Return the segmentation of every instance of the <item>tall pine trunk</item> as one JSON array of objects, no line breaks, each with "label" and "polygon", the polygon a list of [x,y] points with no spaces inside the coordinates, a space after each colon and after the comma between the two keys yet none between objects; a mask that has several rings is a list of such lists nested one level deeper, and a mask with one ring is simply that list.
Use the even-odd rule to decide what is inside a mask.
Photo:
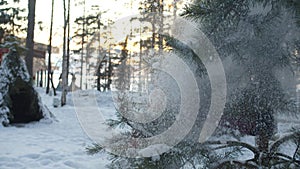
[{"label": "tall pine trunk", "polygon": [[68,0],[68,7],[67,22],[68,29],[67,32],[68,30],[67,37],[67,73],[66,77],[67,75],[66,81],[67,87],[69,83],[68,84],[69,70],[69,66],[70,62],[69,64],[70,56],[70,0]]},{"label": "tall pine trunk", "polygon": [[66,6],[66,2],[67,1],[63,0],[64,14],[64,25],[63,30],[64,28],[63,39],[63,54],[62,71],[62,87],[61,102],[61,106],[64,106],[66,103],[67,87],[67,63],[66,46],[66,37],[67,27],[67,23]]},{"label": "tall pine trunk", "polygon": [[32,78],[33,72],[33,64],[34,46],[34,34],[35,16],[35,10],[36,0],[28,0],[28,23],[27,34],[26,43],[26,47],[28,50],[26,56],[26,64],[28,71],[28,72]]}]

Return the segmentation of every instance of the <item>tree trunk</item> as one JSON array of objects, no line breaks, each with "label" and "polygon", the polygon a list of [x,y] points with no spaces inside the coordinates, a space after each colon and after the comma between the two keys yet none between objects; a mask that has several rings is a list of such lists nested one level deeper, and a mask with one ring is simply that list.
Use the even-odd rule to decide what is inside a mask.
[{"label": "tree trunk", "polygon": [[54,95],[54,96],[58,95],[56,93],[56,89],[53,82],[53,72],[51,72],[51,84],[53,89]]},{"label": "tree trunk", "polygon": [[269,141],[273,134],[274,134],[276,126],[276,123],[274,119],[273,112],[273,111],[268,110],[270,111],[266,111],[258,113],[257,112],[256,123],[256,144],[260,152],[268,152],[269,145]]},{"label": "tree trunk", "polygon": [[50,78],[52,82],[51,71],[52,73],[51,66],[51,61],[52,45],[52,36],[53,24],[53,20],[54,4],[54,0],[52,0],[51,18],[50,29],[49,43],[48,50],[48,55],[49,53],[48,60],[48,78],[47,83],[46,94],[50,93],[49,92],[50,86]]},{"label": "tree trunk", "polygon": [[35,10],[36,0],[28,0],[28,23],[27,34],[26,43],[26,47],[28,50],[26,56],[26,66],[28,70],[29,75],[32,77],[33,73],[33,63],[34,45],[34,34],[35,16]]},{"label": "tree trunk", "polygon": [[66,77],[67,76],[66,80],[66,84],[68,87],[69,82],[68,84],[69,67],[70,51],[70,0],[68,0],[68,7],[67,22],[68,20],[67,24],[68,26],[67,41],[67,73]]},{"label": "tree trunk", "polygon": [[100,91],[101,90],[100,81],[100,63],[97,69],[97,90]]},{"label": "tree trunk", "polygon": [[163,37],[162,35],[164,31],[164,22],[163,24],[164,20],[163,12],[164,10],[164,1],[162,0],[160,0],[159,7],[159,35],[158,39],[159,49],[160,54],[163,50]]},{"label": "tree trunk", "polygon": [[39,84],[39,71],[37,71],[36,76],[36,85],[38,88]]},{"label": "tree trunk", "polygon": [[40,73],[40,85],[39,83],[40,87],[43,87],[43,70],[41,70]]},{"label": "tree trunk", "polygon": [[64,14],[64,26],[63,43],[63,54],[62,71],[62,87],[61,102],[61,106],[64,106],[66,103],[67,87],[66,81],[67,77],[67,64],[66,47],[66,37],[67,25],[66,6],[66,2],[67,1],[63,0]]},{"label": "tree trunk", "polygon": [[81,51],[81,64],[80,79],[80,88],[82,91],[83,77],[83,58],[84,52],[83,54],[84,50],[84,41],[85,37],[84,39],[85,33],[85,21],[86,23],[85,14],[85,0],[83,2],[84,7],[83,11],[84,9],[83,13],[84,12],[82,28],[82,36]]},{"label": "tree trunk", "polygon": [[256,136],[255,141],[258,148],[260,152],[268,152],[269,143],[269,139],[267,135],[262,135],[264,134]]}]

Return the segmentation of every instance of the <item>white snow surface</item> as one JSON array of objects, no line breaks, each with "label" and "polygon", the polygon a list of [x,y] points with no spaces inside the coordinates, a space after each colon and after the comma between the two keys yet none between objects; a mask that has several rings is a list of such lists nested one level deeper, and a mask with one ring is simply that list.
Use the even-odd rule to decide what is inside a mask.
[{"label": "white snow surface", "polygon": [[44,89],[39,88],[37,89],[41,96],[44,104],[48,107],[55,117],[53,121],[43,119],[40,121],[27,124],[20,124],[8,127],[0,127],[0,169],[51,169],[55,168],[60,169],[102,169],[110,162],[108,159],[108,155],[104,153],[100,153],[96,155],[88,155],[86,151],[86,147],[90,146],[94,143],[83,131],[78,120],[73,106],[70,103],[63,107],[54,108],[52,105],[53,97],[46,95]]},{"label": "white snow surface", "polygon": [[[95,155],[88,155],[86,151],[87,147],[92,145],[95,142],[89,138],[80,124],[74,106],[81,106],[87,113],[98,108],[102,113],[103,119],[115,119],[115,107],[110,92],[106,93],[95,92],[92,99],[90,95],[94,91],[77,91],[74,96],[76,97],[73,105],[72,98],[72,94],[68,93],[68,102],[66,106],[55,108],[52,106],[54,96],[45,95],[45,89],[37,88],[43,102],[54,116],[53,120],[43,119],[38,122],[14,125],[9,127],[0,127],[0,169],[51,169],[55,168],[60,169],[105,169],[107,164],[112,163],[109,159],[109,155],[103,152]],[[297,120],[292,123],[286,117],[278,118],[279,123],[278,128],[279,137],[293,127],[299,126],[300,122]],[[108,135],[112,135],[113,131],[109,129],[104,123],[103,126],[99,126],[103,132],[99,134],[104,138],[108,138]],[[285,144],[283,152],[287,155],[293,153],[294,145]],[[254,136],[245,136],[240,140],[254,146]],[[244,152],[244,154],[237,159],[241,160],[249,159],[253,157],[252,152]],[[142,155],[149,153],[147,148],[138,152]],[[158,149],[162,148],[159,144]],[[57,98],[61,98],[58,94]]]}]

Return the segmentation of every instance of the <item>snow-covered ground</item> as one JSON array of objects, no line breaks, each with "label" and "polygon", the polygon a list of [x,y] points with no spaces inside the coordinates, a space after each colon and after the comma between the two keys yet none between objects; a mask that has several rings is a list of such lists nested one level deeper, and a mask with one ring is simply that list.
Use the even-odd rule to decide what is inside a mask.
[{"label": "snow-covered ground", "polygon": [[44,103],[54,115],[57,120],[51,121],[47,120],[43,120],[29,124],[0,128],[0,169],[51,169],[55,168],[60,169],[81,169],[85,168],[92,169],[100,169],[105,168],[105,165],[109,163],[108,157],[104,152],[93,156],[86,153],[86,147],[91,146],[93,142],[84,132],[78,120],[73,105],[69,104],[63,107],[55,108],[52,105],[53,96],[51,97],[44,94],[45,93],[44,89],[38,89]]},{"label": "snow-covered ground", "polygon": [[[68,104],[63,107],[54,108],[52,104],[54,96],[45,95],[45,89],[37,88],[44,103],[53,114],[55,118],[27,124],[20,124],[8,127],[0,127],[0,169],[51,169],[55,168],[60,169],[104,169],[106,165],[110,163],[109,157],[105,152],[94,155],[88,155],[86,151],[86,147],[93,145],[93,140],[89,138],[87,134],[94,135],[91,137],[100,137],[100,141],[112,135],[113,131],[109,129],[103,122],[107,119],[115,119],[115,109],[112,98],[110,93],[101,93],[90,90],[88,91],[79,91],[68,94]],[[279,135],[281,135],[294,127],[299,128],[300,122],[297,118],[293,120],[282,116],[278,119],[279,123],[278,127]],[[80,117],[80,114],[85,115],[96,111],[101,111],[101,120],[96,120],[95,113],[90,114],[87,119]],[[254,145],[254,137],[250,136],[244,136],[241,141]],[[84,132],[90,127],[96,127],[100,128],[95,132],[88,133],[91,130]],[[247,159],[254,154],[246,153],[239,159]],[[288,154],[293,150],[287,149],[284,151]],[[83,125],[85,119],[89,126]],[[293,145],[289,146],[285,145],[286,148],[290,147],[294,149]]]}]

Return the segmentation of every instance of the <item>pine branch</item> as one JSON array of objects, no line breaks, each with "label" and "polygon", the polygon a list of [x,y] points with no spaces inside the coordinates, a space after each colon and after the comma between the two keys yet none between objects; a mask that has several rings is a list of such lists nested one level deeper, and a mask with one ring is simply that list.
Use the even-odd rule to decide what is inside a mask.
[{"label": "pine branch", "polygon": [[104,151],[104,148],[100,145],[96,143],[93,144],[93,145],[86,148],[88,154],[90,155],[94,155],[103,151]]},{"label": "pine branch", "polygon": [[246,148],[252,152],[253,152],[255,156],[258,156],[260,152],[259,151],[257,148],[247,143],[236,141],[207,141],[209,142],[205,142],[204,145],[225,145],[220,148],[238,147],[242,147]]},{"label": "pine branch", "polygon": [[299,131],[289,134],[286,135],[281,138],[280,138],[274,142],[274,143],[270,145],[269,152],[276,152],[277,150],[280,146],[282,144],[287,141],[297,138],[299,139],[300,137],[300,131]]}]

